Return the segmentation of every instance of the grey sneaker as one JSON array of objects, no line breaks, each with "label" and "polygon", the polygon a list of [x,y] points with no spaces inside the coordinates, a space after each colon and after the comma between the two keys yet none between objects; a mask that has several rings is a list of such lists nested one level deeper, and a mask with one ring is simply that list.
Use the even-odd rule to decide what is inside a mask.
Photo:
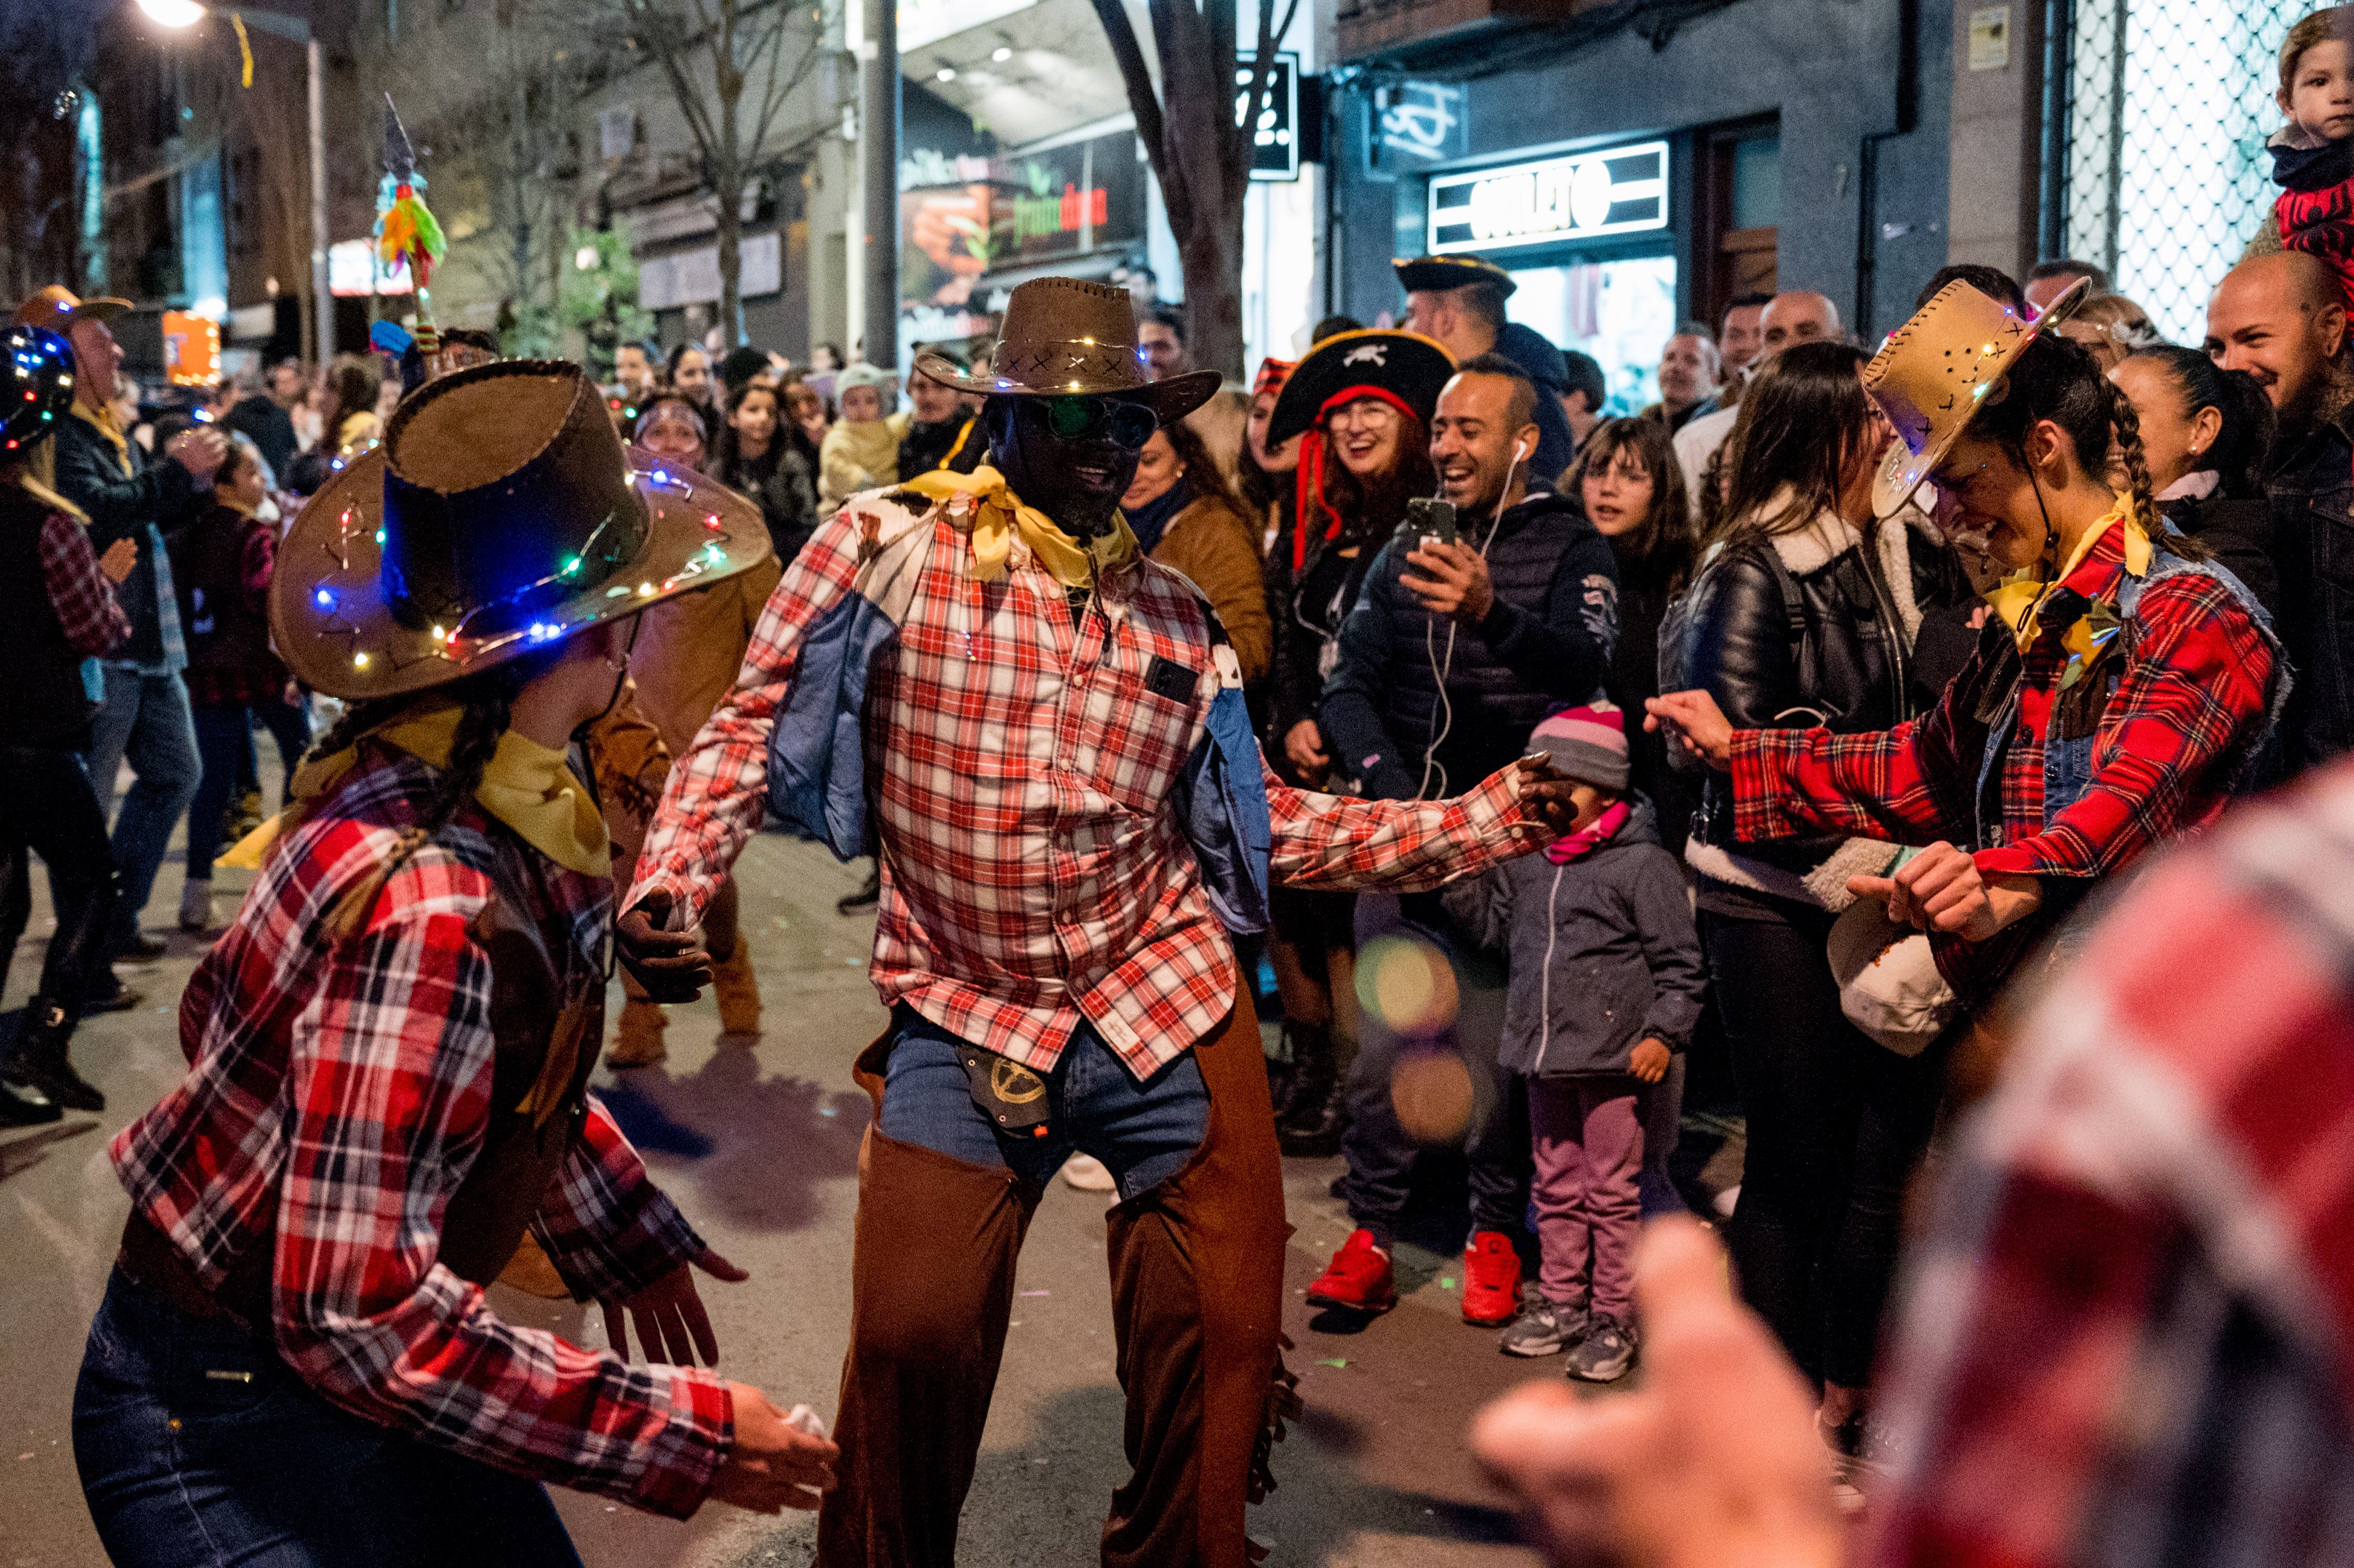
[{"label": "grey sneaker", "polygon": [[1539,1357],[1557,1354],[1585,1332],[1588,1314],[1582,1308],[1566,1308],[1540,1298],[1524,1308],[1520,1317],[1502,1332],[1499,1346],[1503,1354],[1523,1357]]},{"label": "grey sneaker", "polygon": [[1599,1383],[1615,1382],[1631,1370],[1637,1357],[1638,1337],[1635,1329],[1610,1318],[1598,1315],[1592,1317],[1587,1333],[1570,1352],[1566,1372],[1571,1379]]}]

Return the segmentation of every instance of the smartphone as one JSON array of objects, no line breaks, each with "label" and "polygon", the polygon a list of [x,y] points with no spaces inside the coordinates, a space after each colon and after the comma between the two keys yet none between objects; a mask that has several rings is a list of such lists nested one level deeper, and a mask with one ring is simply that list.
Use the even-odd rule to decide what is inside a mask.
[{"label": "smartphone", "polygon": [[1414,497],[1407,502],[1406,514],[1400,531],[1418,545],[1437,542],[1452,545],[1458,541],[1456,508],[1452,503],[1442,499]]}]

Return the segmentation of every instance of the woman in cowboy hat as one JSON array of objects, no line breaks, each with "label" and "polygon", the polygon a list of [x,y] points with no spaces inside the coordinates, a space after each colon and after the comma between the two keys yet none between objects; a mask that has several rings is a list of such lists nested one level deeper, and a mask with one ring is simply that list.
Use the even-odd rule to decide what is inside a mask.
[{"label": "woman in cowboy hat", "polygon": [[[299,679],[350,706],[299,773],[238,920],[193,976],[180,1011],[189,1076],[111,1146],[133,1212],[88,1347],[75,1401],[75,1455],[100,1536],[117,1564],[176,1564],[218,1554],[312,1563],[578,1563],[541,1482],[578,1487],[675,1517],[713,1497],[760,1510],[811,1506],[830,1479],[831,1445],[796,1431],[756,1390],[693,1367],[716,1354],[688,1268],[740,1279],[655,1189],[619,1128],[584,1091],[600,1031],[610,892],[605,825],[567,748],[614,701],[639,610],[757,566],[769,553],[758,511],[715,485],[631,471],[594,388],[574,365],[522,361],[482,366],[429,383],[400,406],[381,446],[353,462],[302,510],[281,546],[270,611],[275,645]],[[611,1351],[592,1351],[495,1317],[482,1298],[530,1231],[578,1298],[603,1302]],[[677,1365],[631,1365],[622,1314],[648,1349]]]},{"label": "woman in cowboy hat", "polygon": [[[1986,596],[1992,607],[1975,653],[1927,715],[1890,731],[1840,735],[1827,727],[1734,729],[1708,692],[1670,693],[1647,704],[1653,719],[1729,779],[1734,832],[1744,842],[1829,832],[1924,847],[1892,873],[1884,863],[1847,880],[1853,894],[1885,900],[1890,918],[1923,929],[1956,1013],[1978,1013],[2028,952],[2095,883],[2130,866],[2157,842],[2214,820],[2271,732],[2288,679],[2269,620],[2248,590],[2157,513],[2135,408],[2083,347],[2046,329],[2065,317],[2084,285],[2032,323],[1958,281],[1934,297],[1866,368],[1865,387],[1901,437],[1878,476],[1873,507],[1884,522],[1934,478],[1945,532],[2012,573]],[[1852,1457],[1862,1447],[1864,1366],[1828,1376],[1820,1424],[1833,1446]],[[2106,480],[2113,442],[2129,483],[2122,495]]]}]

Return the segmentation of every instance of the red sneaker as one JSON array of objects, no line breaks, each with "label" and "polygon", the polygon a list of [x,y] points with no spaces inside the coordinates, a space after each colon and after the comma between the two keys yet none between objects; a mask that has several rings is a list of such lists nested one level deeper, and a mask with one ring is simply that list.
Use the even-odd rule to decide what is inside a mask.
[{"label": "red sneaker", "polygon": [[1333,1255],[1325,1271],[1310,1287],[1306,1299],[1312,1305],[1373,1314],[1386,1311],[1395,1304],[1396,1296],[1390,1255],[1375,1245],[1370,1230],[1357,1229]]},{"label": "red sneaker", "polygon": [[1500,1232],[1482,1231],[1472,1234],[1464,1255],[1462,1317],[1467,1323],[1489,1328],[1512,1322],[1520,1311],[1521,1265],[1511,1238]]}]

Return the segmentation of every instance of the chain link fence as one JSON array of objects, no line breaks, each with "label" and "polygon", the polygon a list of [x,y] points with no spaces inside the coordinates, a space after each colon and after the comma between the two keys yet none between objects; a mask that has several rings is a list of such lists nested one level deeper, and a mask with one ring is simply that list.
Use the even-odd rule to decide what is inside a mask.
[{"label": "chain link fence", "polygon": [[2276,105],[2277,50],[2289,26],[2318,0],[2051,0],[2050,28],[2061,99],[2046,228],[2047,249],[2103,264],[2118,291],[2140,304],[2167,339],[2191,344],[2202,340],[2208,296],[2267,219],[2275,193],[2263,143],[2285,119]]}]

